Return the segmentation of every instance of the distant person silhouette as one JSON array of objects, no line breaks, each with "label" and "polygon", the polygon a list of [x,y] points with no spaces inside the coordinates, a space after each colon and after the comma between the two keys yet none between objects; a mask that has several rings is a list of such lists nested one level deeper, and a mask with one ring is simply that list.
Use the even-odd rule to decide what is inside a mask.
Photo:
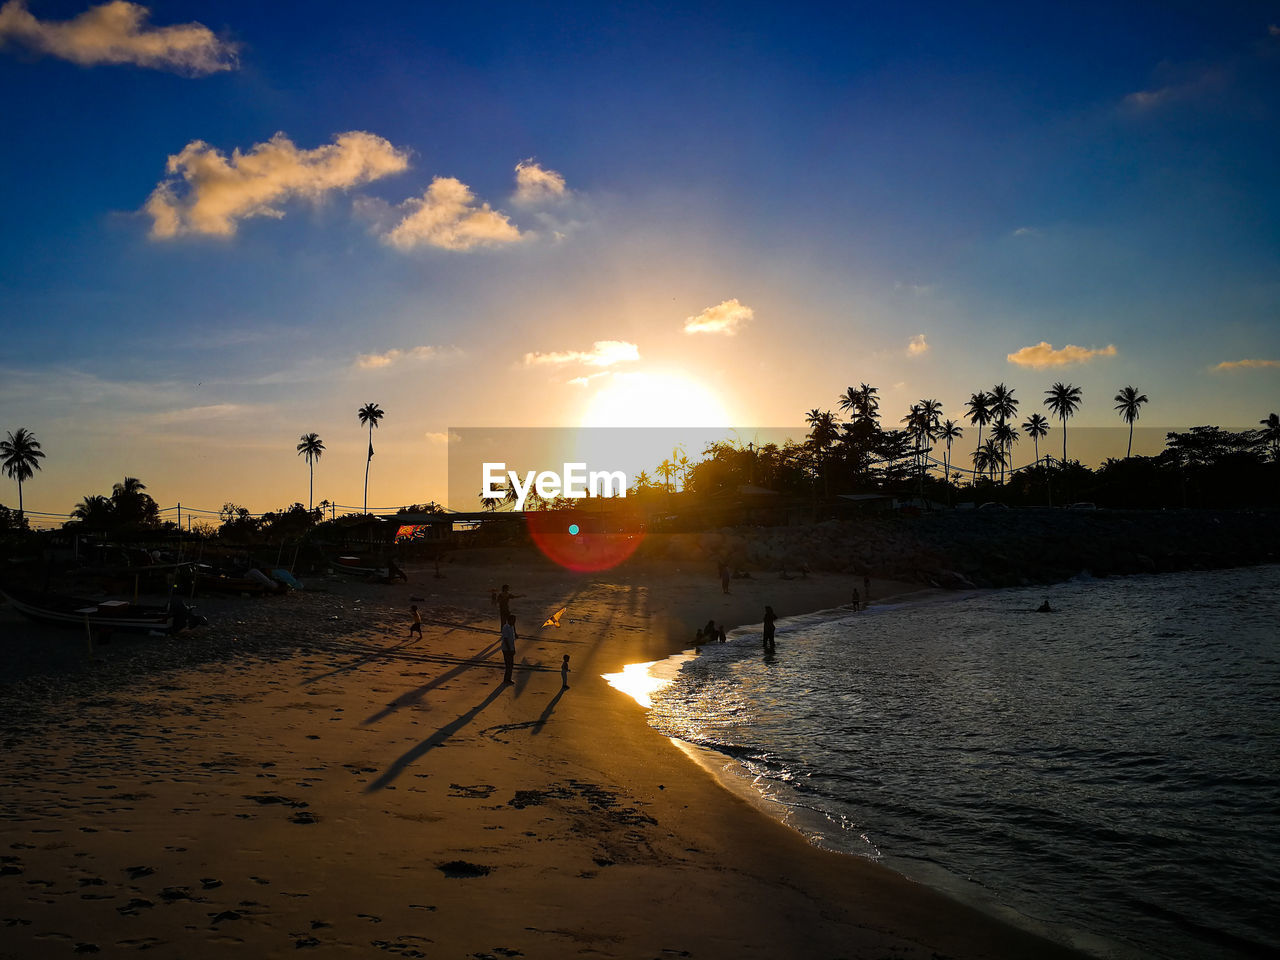
[{"label": "distant person silhouette", "polygon": [[563,657],[561,666],[562,682],[562,689],[569,689],[568,677],[570,670],[569,662],[570,658],[566,653]]},{"label": "distant person silhouette", "polygon": [[722,586],[722,591],[725,595],[730,593],[729,584],[731,577],[731,571],[729,566],[722,561],[719,565],[719,574]]},{"label": "distant person silhouette", "polygon": [[1036,612],[1054,612],[1047,599],[1045,599],[1042,603],[1037,609]]},{"label": "distant person silhouette", "polygon": [[725,643],[727,640],[726,632],[723,624],[718,625],[717,637],[718,643]]},{"label": "distant person silhouette", "polygon": [[514,615],[509,615],[502,628],[501,635],[501,647],[505,668],[503,685],[510,685],[514,683],[512,676],[513,671],[516,639],[518,639],[515,628],[516,619]]},{"label": "distant person silhouette", "polygon": [[411,638],[415,632],[420,640],[422,638],[422,620],[421,615],[416,604],[411,606],[412,622],[409,627],[409,635]]},{"label": "distant person silhouette", "polygon": [[858,590],[855,587],[852,592],[852,599],[851,604],[853,612],[857,612],[860,608],[860,595]]},{"label": "distant person silhouette", "polygon": [[512,594],[508,584],[503,584],[500,592],[491,595],[492,602],[496,603],[499,607],[500,623],[500,628],[506,625],[510,616],[510,601],[523,595]]},{"label": "distant person silhouette", "polygon": [[763,625],[763,644],[766,652],[773,652],[775,648],[775,625],[777,617],[771,606],[766,606],[765,611]]}]

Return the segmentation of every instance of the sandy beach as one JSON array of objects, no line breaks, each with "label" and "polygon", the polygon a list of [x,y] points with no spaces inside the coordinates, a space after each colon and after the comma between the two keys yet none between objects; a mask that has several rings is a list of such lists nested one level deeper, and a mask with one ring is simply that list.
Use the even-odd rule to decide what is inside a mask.
[{"label": "sandy beach", "polygon": [[[0,629],[43,646],[62,645],[51,672],[17,677],[0,687],[4,734],[0,768],[5,800],[0,820],[0,958],[145,951],[159,957],[276,956],[520,957],[688,957],[953,958],[1077,956],[866,861],[821,850],[720,786],[710,774],[646,725],[642,707],[601,678],[627,664],[658,659],[692,646],[695,626],[711,617],[729,626],[758,622],[766,602],[782,617],[848,603],[853,581],[837,574],[735,580],[727,597],[711,569],[638,558],[598,575],[570,573],[521,548],[465,552],[440,568],[409,567],[410,583],[388,586],[324,579],[285,597],[201,602],[212,625],[178,639],[119,638],[87,660],[83,636],[28,627],[9,609],[0,610]],[[504,687],[491,589],[510,582],[520,635],[514,686]],[[408,639],[409,603],[417,602],[425,620],[424,638]],[[908,585],[874,581],[873,600],[903,593]],[[561,690],[560,661],[571,657],[570,688]],[[538,625],[564,606],[560,627]]]}]

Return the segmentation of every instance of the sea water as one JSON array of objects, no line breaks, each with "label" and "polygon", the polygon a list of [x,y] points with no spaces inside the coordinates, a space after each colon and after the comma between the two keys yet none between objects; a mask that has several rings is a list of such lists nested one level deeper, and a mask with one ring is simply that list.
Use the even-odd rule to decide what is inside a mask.
[{"label": "sea water", "polygon": [[[997,912],[1005,912],[1102,957],[1225,958],[1280,955],[1280,566],[1100,580],[1084,578],[1058,586],[994,591],[785,619],[779,624],[775,654],[764,653],[757,628],[735,631],[730,641],[665,664],[671,683],[654,695],[650,721],[660,732],[721,757],[723,769],[748,778],[773,811],[823,845],[872,859]],[[1054,612],[1035,612],[1047,597]]]}]

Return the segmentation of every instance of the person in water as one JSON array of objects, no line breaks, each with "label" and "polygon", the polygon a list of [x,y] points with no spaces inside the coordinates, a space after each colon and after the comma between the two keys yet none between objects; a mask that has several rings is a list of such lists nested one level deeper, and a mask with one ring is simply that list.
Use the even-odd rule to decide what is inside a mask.
[{"label": "person in water", "polygon": [[771,653],[775,648],[775,624],[777,617],[771,606],[766,606],[763,624],[763,644],[766,651]]},{"label": "person in water", "polygon": [[1036,612],[1053,612],[1053,610],[1046,598],[1038,608]]}]

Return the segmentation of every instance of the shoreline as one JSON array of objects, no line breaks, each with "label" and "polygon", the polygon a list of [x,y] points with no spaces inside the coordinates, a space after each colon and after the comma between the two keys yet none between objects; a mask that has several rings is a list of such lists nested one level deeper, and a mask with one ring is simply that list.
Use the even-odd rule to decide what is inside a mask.
[{"label": "shoreline", "polygon": [[[73,949],[152,948],[156,956],[213,957],[235,944],[263,957],[379,951],[402,955],[651,956],[666,950],[707,957],[1077,957],[1078,953],[1001,922],[878,865],[824,850],[732,795],[649,724],[640,707],[598,678],[629,663],[662,659],[684,647],[708,614],[738,624],[766,601],[787,612],[836,605],[845,598],[849,578],[735,581],[728,598],[704,568],[642,561],[596,575],[573,575],[519,549],[496,549],[445,565],[439,582],[428,568],[411,568],[409,585],[324,584],[328,592],[228,603],[205,637],[114,648],[109,662],[73,676],[4,687],[5,741],[0,777],[11,803],[0,824],[5,851],[0,907],[14,921],[1,956],[34,957]],[[502,688],[489,588],[511,582],[522,635],[514,687]],[[409,598],[423,597],[426,639],[405,642]],[[561,606],[569,607],[560,628],[528,626]],[[567,651],[573,664],[569,690],[561,690],[557,664]]]},{"label": "shoreline", "polygon": [[[672,736],[650,725],[653,734],[668,740],[712,778],[720,788],[787,829],[813,848],[872,864],[954,900],[993,919],[1087,956],[1137,960],[1148,955],[1084,929],[1037,918],[990,895],[981,885],[937,865],[887,855],[864,837],[867,853],[844,846],[830,836],[843,830],[829,814],[785,797],[787,786],[770,781],[766,790],[732,753]],[[661,682],[652,686],[635,683],[635,690],[616,684],[618,691],[632,697],[644,710],[646,724],[653,706],[646,696],[658,694],[684,666],[703,654],[696,646],[673,654],[664,660],[632,665],[627,668],[646,667],[648,676]],[[1019,588],[993,588],[953,591],[924,587],[913,587],[889,594],[874,604],[887,612],[910,606],[965,599],[980,593]],[[854,614],[845,605],[801,613],[789,619],[824,623]]]}]

